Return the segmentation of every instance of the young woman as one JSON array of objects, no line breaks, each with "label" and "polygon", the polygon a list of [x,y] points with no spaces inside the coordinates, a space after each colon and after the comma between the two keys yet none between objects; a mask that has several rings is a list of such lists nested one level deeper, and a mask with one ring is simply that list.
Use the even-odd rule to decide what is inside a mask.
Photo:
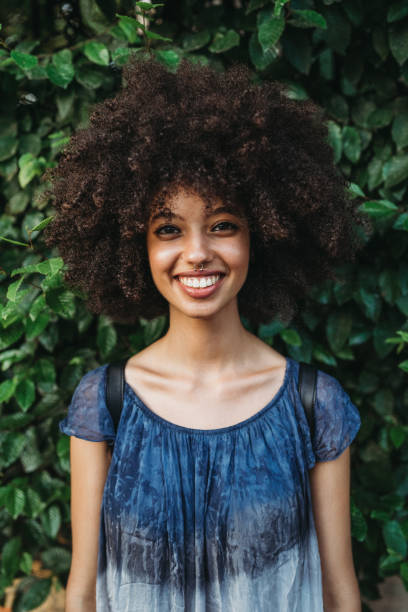
[{"label": "young woman", "polygon": [[47,244],[57,246],[68,267],[66,282],[85,291],[89,309],[127,324],[169,313],[169,327],[164,336],[128,359],[125,369],[125,393],[121,418],[116,433],[105,400],[106,363],[86,373],[79,382],[60,430],[71,436],[71,467],[73,559],[67,587],[67,612],[165,612],[169,611],[206,612],[360,612],[359,589],[353,565],[350,525],[350,445],[360,428],[360,413],[336,378],[318,369],[314,413],[314,429],[312,434],[297,390],[299,361],[281,354],[247,330],[240,316],[255,324],[274,320],[291,321],[308,289],[324,279],[335,278],[334,266],[353,258],[361,243],[356,227],[361,222],[347,196],[345,179],[336,171],[321,111],[309,101],[292,101],[277,83],[254,83],[249,68],[236,64],[221,72],[183,60],[176,72],[170,73],[155,59],[134,60],[124,71],[126,85],[116,97],[95,106],[89,127],[76,133],[53,173],[53,191],[57,214],[47,233]]}]

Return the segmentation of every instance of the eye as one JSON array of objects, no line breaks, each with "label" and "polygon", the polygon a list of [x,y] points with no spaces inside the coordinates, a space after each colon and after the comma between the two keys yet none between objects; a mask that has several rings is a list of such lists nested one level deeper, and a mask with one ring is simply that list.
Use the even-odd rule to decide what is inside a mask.
[{"label": "eye", "polygon": [[161,231],[170,228],[170,230],[174,230],[178,231],[178,230],[175,226],[171,225],[166,225],[157,229],[154,233],[158,235],[165,235],[175,233],[171,231],[170,232],[166,231]]},{"label": "eye", "polygon": [[232,229],[234,230],[238,227],[234,224],[230,222],[224,221],[226,222],[221,222],[217,224],[214,228],[214,231],[217,227],[224,226],[230,226],[226,228],[225,227],[220,229]]}]

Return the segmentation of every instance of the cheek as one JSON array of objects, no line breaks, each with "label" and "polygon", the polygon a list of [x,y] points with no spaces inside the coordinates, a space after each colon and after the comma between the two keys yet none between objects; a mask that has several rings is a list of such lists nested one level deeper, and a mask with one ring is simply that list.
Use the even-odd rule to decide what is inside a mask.
[{"label": "cheek", "polygon": [[153,274],[162,270],[166,270],[170,266],[172,265],[175,257],[176,256],[174,246],[173,248],[169,241],[169,244],[163,243],[160,244],[160,247],[156,247],[148,244],[148,256],[151,269]]},{"label": "cheek", "polygon": [[228,262],[231,268],[237,267],[238,268],[248,264],[249,260],[249,240],[243,240],[238,242],[231,242],[228,246],[226,245],[225,253],[225,257],[228,258]]}]

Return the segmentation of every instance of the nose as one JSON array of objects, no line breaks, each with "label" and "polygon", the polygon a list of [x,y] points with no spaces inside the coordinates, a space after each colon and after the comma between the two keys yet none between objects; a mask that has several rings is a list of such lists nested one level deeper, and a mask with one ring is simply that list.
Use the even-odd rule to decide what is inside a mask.
[{"label": "nose", "polygon": [[193,267],[202,263],[210,262],[213,258],[213,254],[209,239],[201,232],[198,231],[191,234],[184,244],[184,258],[185,262]]}]

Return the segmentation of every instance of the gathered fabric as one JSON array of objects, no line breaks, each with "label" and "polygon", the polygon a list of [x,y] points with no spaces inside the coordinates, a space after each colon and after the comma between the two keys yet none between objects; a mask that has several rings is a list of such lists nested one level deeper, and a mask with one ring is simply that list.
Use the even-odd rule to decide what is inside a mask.
[{"label": "gathered fabric", "polygon": [[247,419],[229,427],[201,430],[173,424],[152,411],[126,382],[122,412],[116,435],[105,397],[106,364],[85,374],[74,391],[67,415],[59,424],[61,432],[91,441],[115,442],[101,504],[97,583],[97,612],[271,612],[323,612],[322,581],[319,551],[313,515],[308,471],[318,462],[334,460],[351,444],[361,425],[359,411],[336,378],[318,369],[314,419],[315,427],[312,437],[297,387],[300,362],[288,357],[284,380],[279,390],[267,405]]}]

